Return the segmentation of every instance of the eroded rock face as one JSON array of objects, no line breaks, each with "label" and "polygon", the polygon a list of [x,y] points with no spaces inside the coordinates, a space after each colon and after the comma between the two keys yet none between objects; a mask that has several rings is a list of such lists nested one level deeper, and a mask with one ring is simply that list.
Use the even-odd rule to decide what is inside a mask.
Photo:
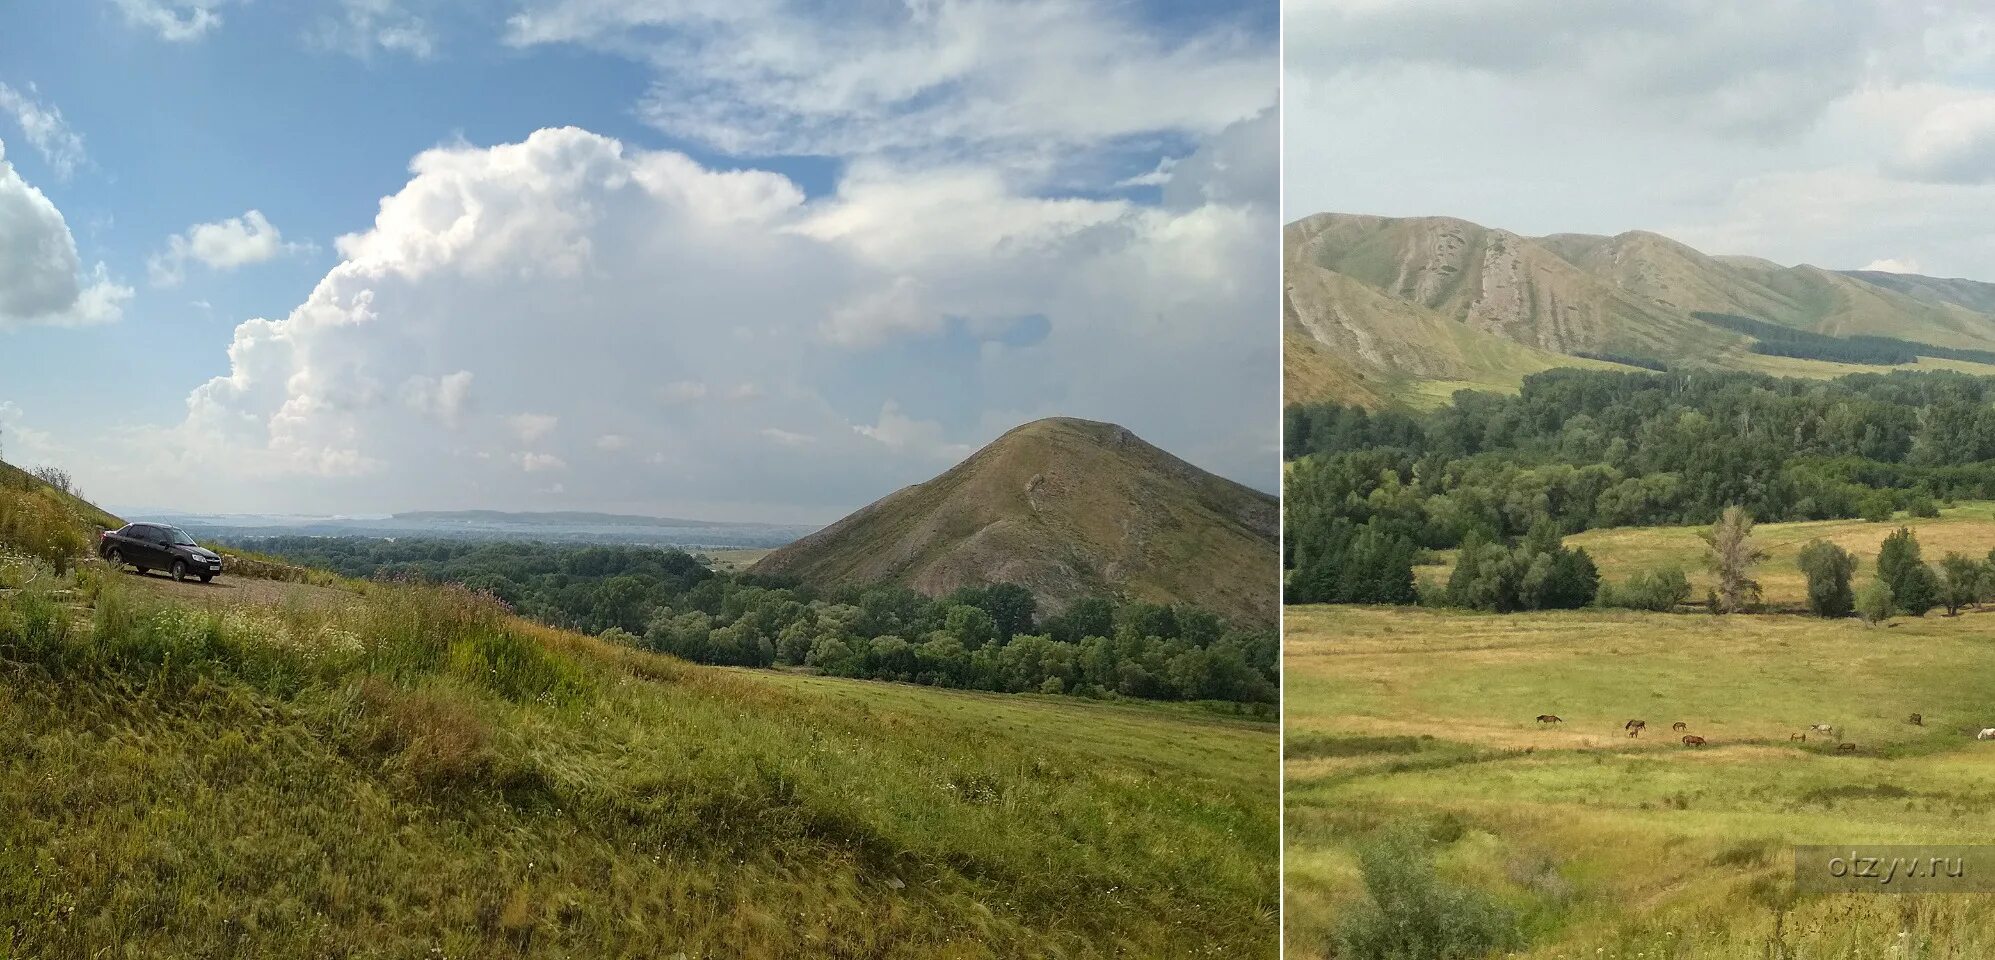
[{"label": "eroded rock face", "polygon": [[1995,285],[1891,274],[1839,273],[1808,266],[1787,267],[1754,258],[1710,256],[1654,232],[1632,231],[1611,237],[1577,234],[1526,237],[1443,216],[1404,219],[1323,213],[1291,223],[1285,231],[1285,386],[1290,397],[1385,405],[1411,381],[1455,381],[1483,389],[1512,387],[1527,374],[1556,366],[1585,365],[1579,354],[1634,356],[1677,365],[1760,370],[1763,360],[1750,352],[1751,339],[1698,319],[1696,313],[1727,313],[1824,333],[1893,336],[1940,346],[1995,349]]}]

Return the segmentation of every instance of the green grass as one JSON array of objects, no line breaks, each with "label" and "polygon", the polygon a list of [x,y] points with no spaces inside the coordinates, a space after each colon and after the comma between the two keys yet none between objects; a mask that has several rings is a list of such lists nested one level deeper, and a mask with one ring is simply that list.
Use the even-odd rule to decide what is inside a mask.
[{"label": "green grass", "polygon": [[[1926,617],[1877,628],[1797,617],[1579,612],[1497,616],[1412,609],[1290,607],[1285,648],[1288,691],[1288,900],[1291,956],[1323,957],[1342,917],[1367,903],[1357,851],[1392,831],[1412,829],[1428,836],[1443,880],[1491,895],[1513,912],[1532,958],[1981,957],[1995,955],[1995,900],[1965,896],[1796,896],[1788,847],[1798,843],[1995,843],[1995,744],[1976,743],[1972,731],[1995,723],[1995,619]],[[1811,723],[1835,723],[1860,752],[1838,755],[1831,740],[1789,741]],[[1668,726],[1680,720],[1710,744],[1685,749]],[[1648,734],[1631,740],[1621,726],[1635,717],[1649,722]],[[1565,723],[1542,728],[1534,718],[1556,713]],[[1293,743],[1334,745],[1298,755]],[[1912,711],[1925,714],[1924,727],[1905,722]]]},{"label": "green grass", "polygon": [[155,585],[86,568],[74,582],[44,576],[0,602],[0,956],[1144,957],[1274,956],[1276,739],[1272,727],[1166,708],[976,694],[694,666],[519,621],[460,591],[373,584],[351,604],[191,607],[165,598]]}]

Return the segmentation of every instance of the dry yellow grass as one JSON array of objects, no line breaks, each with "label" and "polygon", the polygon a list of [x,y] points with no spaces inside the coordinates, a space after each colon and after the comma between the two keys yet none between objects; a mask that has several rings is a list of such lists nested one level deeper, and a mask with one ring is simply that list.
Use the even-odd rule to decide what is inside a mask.
[{"label": "dry yellow grass", "polygon": [[[1972,731],[1995,724],[1995,613],[1903,620],[1878,628],[1788,615],[1734,616],[1586,611],[1501,616],[1405,608],[1303,607],[1289,609],[1285,641],[1288,764],[1286,870],[1290,957],[1321,958],[1338,915],[1365,897],[1353,846],[1388,824],[1410,824],[1444,839],[1437,862],[1446,878],[1490,892],[1518,910],[1531,943],[1518,957],[1552,958],[1983,958],[1995,955],[1995,897],[1797,896],[1788,849],[1796,843],[1995,843],[1995,744],[1975,742]],[[1802,744],[1787,739],[1812,723],[1834,723],[1859,752],[1841,755],[1820,736]],[[1685,749],[1668,726],[1679,719],[1711,742],[1700,750]],[[1635,717],[1648,721],[1648,734],[1629,739],[1621,726]],[[1559,714],[1565,723],[1540,727],[1540,713]]]},{"label": "dry yellow grass", "polygon": [[[1765,604],[1778,609],[1799,609],[1805,605],[1806,583],[1796,563],[1801,548],[1815,538],[1833,542],[1856,555],[1860,563],[1857,573],[1859,582],[1874,574],[1874,561],[1883,540],[1900,526],[1911,527],[1919,540],[1925,560],[1934,566],[1949,551],[1984,559],[1995,546],[1995,502],[1965,502],[1942,510],[1936,518],[1912,518],[1901,512],[1890,521],[1834,520],[1756,525],[1753,536],[1770,558],[1755,568],[1752,575],[1763,585]],[[1604,581],[1619,583],[1638,573],[1673,565],[1682,569],[1692,582],[1694,602],[1714,583],[1705,566],[1706,547],[1700,537],[1705,527],[1641,527],[1592,530],[1566,537],[1566,546],[1584,548],[1596,562]],[[1431,583],[1444,583],[1453,566],[1453,552],[1439,554],[1440,563],[1419,568],[1417,575]]]}]

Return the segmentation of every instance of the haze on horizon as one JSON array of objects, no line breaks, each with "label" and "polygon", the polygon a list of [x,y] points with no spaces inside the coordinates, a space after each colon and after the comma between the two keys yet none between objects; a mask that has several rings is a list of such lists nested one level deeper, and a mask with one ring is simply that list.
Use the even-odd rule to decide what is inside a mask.
[{"label": "haze on horizon", "polygon": [[1965,0],[1904,4],[1881,0],[1782,0],[1747,5],[1711,0],[1608,0],[1579,7],[1556,0],[1290,0],[1285,6],[1285,222],[1318,212],[1455,217],[1520,234],[1658,232],[1710,254],[1737,254],[1835,269],[1878,269],[1995,282],[1995,88],[1995,8]]}]

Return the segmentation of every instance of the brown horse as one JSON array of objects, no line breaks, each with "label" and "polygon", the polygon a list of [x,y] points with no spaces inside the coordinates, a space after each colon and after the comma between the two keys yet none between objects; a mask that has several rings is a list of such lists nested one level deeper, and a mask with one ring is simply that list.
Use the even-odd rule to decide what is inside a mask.
[{"label": "brown horse", "polygon": [[1791,742],[1795,741],[1806,742],[1808,736],[1804,733],[1796,733],[1790,735],[1790,740]]},{"label": "brown horse", "polygon": [[1680,739],[1685,746],[1696,747],[1707,743],[1704,737],[1693,735],[1686,735]]},{"label": "brown horse", "polygon": [[1853,742],[1844,742],[1838,744],[1836,750],[1839,752],[1856,752],[1858,748],[1857,744]]},{"label": "brown horse", "polygon": [[1687,723],[1679,721],[1672,724],[1672,731],[1678,732],[1687,731]]},{"label": "brown horse", "polygon": [[1908,721],[1910,724],[1923,726],[1923,716],[1919,713],[1913,713],[1909,715]]},{"label": "brown horse", "polygon": [[1547,714],[1540,715],[1535,719],[1541,724],[1550,724],[1563,722],[1561,718],[1555,715]]},{"label": "brown horse", "polygon": [[1624,724],[1624,728],[1630,737],[1636,737],[1645,729],[1646,725],[1644,720],[1631,719]]}]

